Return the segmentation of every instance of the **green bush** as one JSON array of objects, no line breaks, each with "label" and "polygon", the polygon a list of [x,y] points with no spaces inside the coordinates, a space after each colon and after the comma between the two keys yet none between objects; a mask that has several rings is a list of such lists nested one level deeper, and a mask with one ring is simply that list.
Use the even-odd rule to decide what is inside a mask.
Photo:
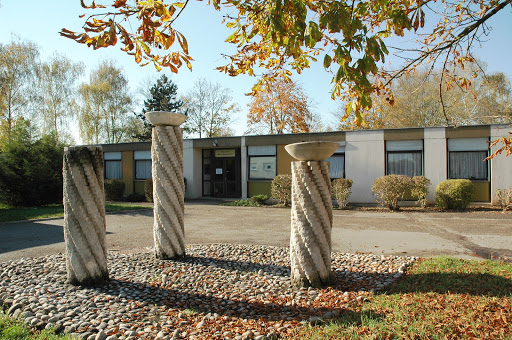
[{"label": "green bush", "polygon": [[13,206],[38,206],[62,201],[63,183],[62,172],[63,146],[54,135],[47,135],[35,141],[31,138],[30,123],[21,121],[12,129],[10,140],[2,146],[0,154],[0,202]]},{"label": "green bush", "polygon": [[292,179],[291,175],[280,174],[276,176],[273,180],[271,184],[271,196],[278,201],[286,206],[288,205],[288,201],[291,200],[291,187]]},{"label": "green bush", "polygon": [[411,178],[405,175],[388,175],[377,178],[373,183],[372,190],[377,199],[380,204],[388,206],[390,210],[399,210],[398,203],[401,199],[402,200],[405,194],[412,189],[414,182]]},{"label": "green bush", "polygon": [[345,208],[347,204],[349,195],[351,194],[351,189],[353,182],[351,179],[340,178],[332,181],[332,195],[336,200],[339,208]]},{"label": "green bush", "polygon": [[104,181],[105,196],[107,201],[121,201],[123,198],[123,196],[125,188],[125,184],[123,181],[114,179],[108,179]]},{"label": "green bush", "polygon": [[259,207],[260,205],[260,204],[250,199],[241,199],[243,200],[239,200],[221,203],[221,205],[226,206],[242,206],[255,207]]},{"label": "green bush", "polygon": [[446,209],[465,209],[474,198],[474,184],[470,180],[466,179],[450,179],[442,182],[437,185],[436,190],[436,205],[441,208]]},{"label": "green bush", "polygon": [[427,203],[426,196],[428,195],[429,187],[429,186],[431,182],[430,180],[423,176],[415,176],[411,179],[413,180],[413,184],[411,190],[411,192],[412,196],[417,198],[417,202],[421,205],[420,206],[424,208],[427,207]]},{"label": "green bush", "polygon": [[263,204],[269,199],[269,195],[259,194],[251,197],[251,201],[255,202],[261,205],[262,204]]},{"label": "green bush", "polygon": [[152,178],[149,178],[145,180],[144,185],[144,189],[146,200],[149,202],[153,202],[153,182]]},{"label": "green bush", "polygon": [[144,202],[146,199],[145,195],[140,193],[134,192],[123,197],[122,200],[126,202]]}]

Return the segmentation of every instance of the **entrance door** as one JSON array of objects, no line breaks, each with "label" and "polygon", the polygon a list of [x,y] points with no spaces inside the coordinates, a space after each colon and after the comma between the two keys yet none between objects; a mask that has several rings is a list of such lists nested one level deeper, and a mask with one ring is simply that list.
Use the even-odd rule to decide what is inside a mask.
[{"label": "entrance door", "polygon": [[238,192],[239,180],[237,174],[237,166],[235,158],[214,158],[214,166],[215,172],[213,184],[213,196],[220,197],[235,198],[240,196],[240,193]]},{"label": "entrance door", "polygon": [[[239,150],[233,149],[224,150],[204,150],[208,152],[203,152],[203,164],[205,164],[203,177],[204,183],[204,189],[203,194],[206,196],[209,192],[211,196],[225,198],[237,198],[241,197],[241,168]],[[211,157],[204,157],[205,153]]]}]

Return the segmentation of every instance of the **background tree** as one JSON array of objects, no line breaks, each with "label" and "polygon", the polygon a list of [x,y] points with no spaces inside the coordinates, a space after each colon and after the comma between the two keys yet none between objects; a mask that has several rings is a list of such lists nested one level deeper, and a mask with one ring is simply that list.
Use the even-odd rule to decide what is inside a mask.
[{"label": "background tree", "polygon": [[132,102],[129,91],[128,82],[121,69],[116,66],[112,61],[104,61],[92,72],[88,83],[82,84],[79,91],[81,95],[81,106],[79,120],[79,127],[83,140],[90,143],[118,143],[122,141],[130,141],[131,137],[126,132],[127,125],[129,121],[129,113],[131,109]]},{"label": "background tree", "polygon": [[[364,113],[365,119],[362,125],[358,126],[351,120],[347,120],[340,125],[343,129],[366,128],[391,128],[441,126],[447,124],[456,126],[465,125],[508,123],[512,122],[512,95],[508,79],[501,73],[477,76],[464,87],[455,85],[449,88],[442,88],[443,103],[439,95],[438,71],[422,70],[417,70],[408,75],[396,80],[392,87],[395,102],[393,106],[381,97],[374,97],[372,108]],[[345,104],[341,102],[337,119],[341,120],[345,113]],[[466,72],[471,73],[471,67]]]},{"label": "background tree", "polygon": [[37,71],[38,87],[37,96],[40,106],[39,111],[41,115],[42,126],[45,133],[52,133],[56,138],[62,137],[63,132],[60,127],[66,128],[68,122],[67,118],[72,117],[76,107],[77,89],[75,84],[79,76],[82,74],[84,67],[82,63],[75,63],[68,59],[62,55],[56,54],[47,61],[44,61],[38,66]]},{"label": "background tree", "polygon": [[39,51],[36,45],[30,42],[20,41],[14,41],[5,45],[0,44],[0,119],[7,121],[6,133],[10,136],[13,122],[16,117],[29,117],[29,107],[32,87],[35,79],[35,72],[38,61]]},{"label": "background tree", "polygon": [[184,125],[184,129],[188,129],[189,133],[197,134],[199,138],[206,137],[210,137],[225,136],[233,131],[227,127],[231,121],[231,114],[239,111],[238,105],[234,103],[229,90],[222,87],[220,83],[213,83],[203,78],[196,81],[192,89],[183,98],[184,108],[187,112],[188,118]]},{"label": "background tree", "polygon": [[181,113],[187,114],[181,108],[183,105],[183,101],[177,98],[177,85],[172,82],[164,73],[149,90],[149,95],[144,102],[144,107],[141,113],[135,116],[143,122],[144,126],[142,133],[133,135],[135,138],[142,141],[147,141],[151,140],[151,130],[153,126],[145,117],[145,113],[151,111],[163,111]]},{"label": "background tree", "polygon": [[29,121],[22,118],[18,118],[12,123],[11,137],[2,148],[2,162],[0,162],[0,201],[13,206],[34,206],[58,202],[62,202],[62,168],[63,146],[54,135],[46,135],[38,139],[34,138]]},{"label": "background tree", "polygon": [[310,106],[309,99],[298,84],[291,81],[277,80],[275,82],[267,83],[263,89],[255,94],[249,106],[248,121],[248,125],[255,124],[262,124],[268,128],[268,133],[273,134],[281,134],[287,132],[295,133],[302,132],[309,132],[312,121],[312,114],[309,107]]},{"label": "background tree", "polygon": [[[447,71],[450,67],[474,61],[471,50],[488,31],[487,21],[510,5],[512,0],[484,1],[444,1],[437,4],[430,1],[350,1],[346,0],[328,1],[319,0],[277,1],[230,0],[222,1],[214,0],[210,2],[216,10],[228,9],[229,13],[224,17],[227,26],[235,32],[225,40],[236,45],[237,50],[229,59],[229,64],[218,69],[233,76],[241,74],[255,75],[255,68],[266,70],[260,82],[255,86],[254,91],[270,79],[278,77],[288,78],[292,71],[300,72],[320,57],[326,70],[333,73],[333,97],[340,97],[351,104],[346,106],[346,119],[354,112],[356,125],[362,124],[363,112],[370,110],[372,105],[371,93],[384,94],[393,104],[393,98],[388,87],[391,81],[406,74],[419,65],[442,61],[441,83],[447,78],[464,86],[465,79]],[[61,35],[95,48],[114,46],[120,36],[125,52],[134,55],[136,63],[153,63],[156,68],[169,67],[174,73],[184,64],[191,68],[187,42],[183,34],[177,31],[173,25],[185,8],[186,3],[157,1],[149,2],[107,1],[109,10],[95,12],[87,18],[83,33],[76,33],[67,29],[61,29]],[[384,58],[389,52],[383,38],[393,35],[403,36],[405,31],[418,31],[418,45],[409,50],[398,47],[406,63],[398,70],[379,70],[378,65],[384,65]],[[137,17],[139,25],[132,33],[122,25],[133,16]],[[82,7],[93,10],[107,7],[93,2],[89,7],[82,2]],[[424,28],[427,17],[433,23],[438,20],[431,31]]]}]

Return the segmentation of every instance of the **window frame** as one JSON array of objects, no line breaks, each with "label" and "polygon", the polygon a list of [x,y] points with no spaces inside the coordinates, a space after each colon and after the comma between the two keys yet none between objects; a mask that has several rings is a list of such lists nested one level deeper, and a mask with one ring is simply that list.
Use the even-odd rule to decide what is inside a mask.
[{"label": "window frame", "polygon": [[[389,159],[389,155],[408,154],[415,155],[419,154],[421,156],[419,158],[420,162],[419,166],[420,172],[419,174],[413,174],[413,176],[405,175],[410,177],[419,176],[424,176],[425,171],[424,152],[424,139],[413,139],[409,140],[385,140],[385,175],[403,175],[405,174],[390,173]],[[392,147],[390,147],[389,143],[393,143],[396,144]],[[410,144],[415,142],[418,142],[416,146]]]},{"label": "window frame", "polygon": [[[271,180],[276,177],[277,173],[277,156],[275,155],[248,155],[247,157],[248,165],[247,170],[248,168],[248,180],[267,180],[265,181]],[[251,162],[252,158],[273,158],[274,173],[272,177],[251,177]],[[269,163],[267,162],[263,162],[263,164]]]},{"label": "window frame", "polygon": [[421,169],[421,173],[410,176],[409,177],[419,176],[423,176],[424,172],[424,159],[423,150],[415,150],[417,151],[412,150],[409,150],[405,151],[386,151],[385,168],[385,175],[402,175],[404,174],[389,173],[389,160],[388,156],[391,154],[420,154],[420,161],[421,163],[419,167]]},{"label": "window frame", "polygon": [[[105,152],[104,155],[104,175],[104,179],[115,180],[122,180],[123,178],[122,153],[120,152]],[[113,163],[121,165],[120,166],[120,177],[111,178],[107,177],[107,172],[108,164],[115,164]]]},{"label": "window frame", "polygon": [[471,178],[451,177],[451,170],[452,166],[450,161],[452,153],[485,153],[486,156],[484,158],[489,156],[490,151],[488,147],[489,137],[472,137],[470,138],[453,138],[447,139],[447,143],[446,147],[447,153],[447,179],[468,179],[472,181],[490,182],[490,163],[487,159],[485,162],[485,178]]},{"label": "window frame", "polygon": [[325,160],[328,161],[331,163],[329,160],[330,158],[335,157],[343,156],[343,167],[342,172],[343,170],[343,176],[341,177],[332,177],[331,174],[332,168],[330,163],[329,166],[329,175],[331,180],[336,179],[342,178],[346,178],[346,157],[345,152],[336,152],[328,158]]},{"label": "window frame", "polygon": [[[135,159],[134,162],[134,180],[137,181],[144,181],[150,178],[152,178],[152,163],[151,159]],[[137,164],[140,162],[148,162],[149,160],[150,168],[150,176],[145,178],[139,178],[137,175]]]},{"label": "window frame", "polygon": [[452,165],[451,164],[451,154],[457,153],[460,154],[482,153],[485,153],[486,156],[483,158],[488,157],[489,153],[488,151],[480,150],[474,150],[472,151],[467,150],[463,151],[448,151],[448,179],[468,179],[472,181],[489,181],[489,163],[487,159],[485,162],[485,178],[477,178],[473,177],[465,178],[461,176],[457,177],[452,177],[451,174]]}]

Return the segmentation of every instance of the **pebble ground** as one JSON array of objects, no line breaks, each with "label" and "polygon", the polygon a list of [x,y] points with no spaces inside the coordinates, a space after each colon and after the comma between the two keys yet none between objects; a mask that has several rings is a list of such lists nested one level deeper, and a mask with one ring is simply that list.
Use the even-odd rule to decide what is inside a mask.
[{"label": "pebble ground", "polygon": [[38,329],[53,328],[59,333],[66,333],[86,340],[150,339],[276,339],[287,335],[305,324],[316,324],[335,319],[349,306],[362,303],[370,292],[381,290],[398,278],[417,258],[363,254],[332,253],[333,284],[323,289],[304,288],[298,289],[290,287],[289,248],[248,245],[213,244],[188,246],[185,257],[177,260],[157,260],[151,251],[124,254],[108,252],[109,280],[104,285],[95,287],[73,286],[66,282],[65,255],[54,255],[0,263],[0,305],[10,316],[22,318],[26,324]]}]

